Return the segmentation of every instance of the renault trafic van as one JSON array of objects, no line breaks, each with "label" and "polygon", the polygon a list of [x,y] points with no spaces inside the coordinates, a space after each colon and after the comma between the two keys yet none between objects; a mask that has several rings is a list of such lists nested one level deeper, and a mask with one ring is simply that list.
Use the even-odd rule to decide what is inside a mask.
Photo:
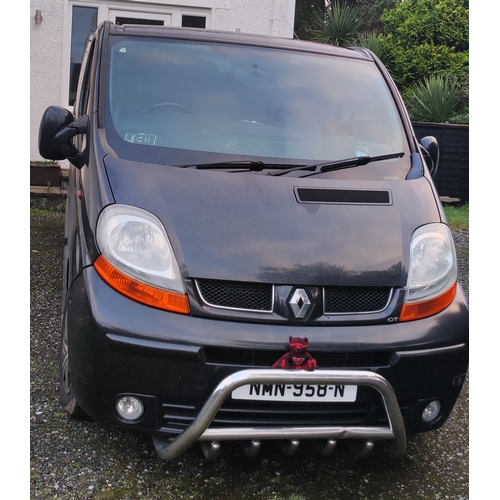
[{"label": "renault trafic van", "polygon": [[46,159],[71,161],[65,223],[59,393],[63,407],[73,417],[85,415],[103,424],[152,435],[159,458],[172,461],[199,441],[206,458],[215,458],[225,441],[240,441],[245,454],[253,457],[267,440],[277,440],[288,455],[294,453],[303,441],[314,442],[323,455],[331,453],[338,442],[355,442],[364,453],[383,443],[393,455],[405,455],[407,435],[435,430],[445,423],[461,391],[468,367],[468,305],[459,282],[453,238],[432,178],[439,161],[439,145],[431,136],[418,141],[396,86],[378,58],[368,50],[238,33],[144,26],[116,26],[106,21],[91,34],[86,47],[74,111],[51,105],[40,123],[39,152]]}]

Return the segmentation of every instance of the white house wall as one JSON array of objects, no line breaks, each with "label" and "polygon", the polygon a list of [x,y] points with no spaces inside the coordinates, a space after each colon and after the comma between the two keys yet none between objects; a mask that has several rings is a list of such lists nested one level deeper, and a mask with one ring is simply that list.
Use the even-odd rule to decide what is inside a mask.
[{"label": "white house wall", "polygon": [[216,9],[213,28],[221,30],[235,31],[235,29],[239,29],[243,32],[264,34],[292,38],[295,10],[295,1],[291,2],[288,0],[232,0],[232,5],[231,9]]},{"label": "white house wall", "polygon": [[[30,13],[31,17],[30,42],[30,159],[35,160],[41,158],[38,152],[38,129],[40,120],[45,108],[52,104],[60,105],[61,83],[61,72],[63,45],[63,29],[64,7],[65,2],[61,0],[30,0],[31,4]],[[34,17],[37,9],[42,11],[43,22],[39,25],[35,24]]]},{"label": "white house wall", "polygon": [[[107,1],[91,0],[74,1],[66,0],[30,0],[30,120],[30,159],[35,160],[41,159],[38,150],[38,131],[40,120],[45,109],[51,105],[66,106],[65,99],[67,94],[66,81],[63,77],[65,64],[69,65],[69,31],[68,14],[70,5],[93,6],[99,7],[99,18],[106,16],[107,8],[143,10],[153,12],[157,9],[170,9],[175,12],[197,10],[209,13],[207,28],[219,30],[264,34],[292,38],[295,12],[295,0],[176,0],[171,1],[159,0],[111,0]],[[41,24],[37,25],[34,19],[36,10],[40,10],[43,18]]]}]

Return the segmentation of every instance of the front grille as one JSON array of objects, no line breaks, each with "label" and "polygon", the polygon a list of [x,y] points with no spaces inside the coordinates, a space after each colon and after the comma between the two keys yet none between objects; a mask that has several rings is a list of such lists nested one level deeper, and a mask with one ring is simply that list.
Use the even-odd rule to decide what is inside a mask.
[{"label": "front grille", "polygon": [[[204,354],[205,362],[211,364],[233,365],[238,366],[270,368],[284,353],[284,350],[279,351],[269,350],[253,350],[207,346],[204,349]],[[320,368],[372,368],[390,366],[392,355],[391,351],[355,352],[330,352],[309,350],[310,354],[315,358]]]},{"label": "front grille", "polygon": [[384,310],[387,306],[391,297],[392,288],[388,287],[324,287],[324,310],[325,314],[341,314],[364,313],[371,313]]},{"label": "front grille", "polygon": [[[204,279],[197,279],[196,284],[198,292],[203,302],[212,307],[255,312],[273,312],[275,287],[271,284],[251,283]],[[325,315],[342,314],[358,314],[379,312],[386,308],[392,296],[392,287],[361,287],[338,286],[337,287],[323,287],[323,310]],[[279,297],[280,302],[285,302],[288,297]]]},{"label": "front grille", "polygon": [[245,283],[215,280],[199,279],[196,282],[200,295],[204,301],[211,306],[234,309],[267,312],[271,312],[273,307],[273,286],[268,284],[263,284]]},{"label": "front grille", "polygon": [[[374,390],[361,385],[358,389],[358,395],[356,403],[330,403],[306,402],[302,403],[290,402],[264,401],[257,402],[253,401],[232,400],[229,396],[215,416],[209,428],[275,426],[280,427],[291,426],[295,427],[308,426],[335,426],[376,425],[387,420],[381,396]],[[193,421],[201,408],[189,403],[178,404],[164,401],[161,405],[160,423],[162,431],[171,434],[178,434],[185,430]]]},{"label": "front grille", "polygon": [[[339,403],[302,403],[262,402],[258,403],[241,401],[235,401],[228,399],[221,408],[211,423],[210,428],[238,427],[271,426],[283,427],[288,426],[298,427],[305,426],[329,426],[340,425],[345,426],[368,425],[373,413],[382,406],[377,407],[373,404]],[[377,415],[376,422],[382,415]]]}]

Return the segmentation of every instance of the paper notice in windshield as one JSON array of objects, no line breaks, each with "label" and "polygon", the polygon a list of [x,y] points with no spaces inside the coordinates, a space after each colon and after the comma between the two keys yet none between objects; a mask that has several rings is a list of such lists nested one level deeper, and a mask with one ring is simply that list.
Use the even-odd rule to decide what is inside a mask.
[{"label": "paper notice in windshield", "polygon": [[156,140],[157,136],[151,134],[135,133],[126,133],[125,138],[126,141],[136,144],[153,145],[155,145]]}]

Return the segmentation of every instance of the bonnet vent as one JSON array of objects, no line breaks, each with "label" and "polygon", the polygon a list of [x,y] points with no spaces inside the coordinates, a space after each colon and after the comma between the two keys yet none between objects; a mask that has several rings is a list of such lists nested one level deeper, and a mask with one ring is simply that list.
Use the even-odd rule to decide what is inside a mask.
[{"label": "bonnet vent", "polygon": [[390,191],[370,190],[329,189],[295,188],[296,197],[299,203],[350,204],[385,205],[391,205],[392,203]]}]

